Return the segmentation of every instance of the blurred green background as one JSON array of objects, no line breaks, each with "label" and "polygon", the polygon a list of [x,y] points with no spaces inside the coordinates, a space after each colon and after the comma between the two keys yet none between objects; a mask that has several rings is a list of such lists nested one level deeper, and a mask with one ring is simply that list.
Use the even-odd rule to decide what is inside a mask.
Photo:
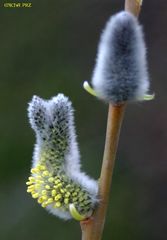
[{"label": "blurred green background", "polygon": [[[29,125],[27,115],[27,104],[35,93],[44,98],[49,98],[61,92],[69,96],[73,103],[75,109],[76,125],[82,160],[83,169],[94,178],[98,178],[102,159],[105,135],[107,112],[107,106],[86,93],[82,88],[83,81],[91,79],[91,75],[95,60],[97,44],[99,39],[99,35],[106,21],[110,15],[123,9],[125,0],[86,0],[82,1],[74,0],[42,0],[38,1],[32,0],[32,8],[4,8],[2,0],[0,4],[0,110],[0,134],[1,138],[0,147],[0,240],[16,240],[80,239],[80,231],[79,224],[74,221],[65,222],[49,214],[36,203],[26,192],[25,183],[30,170],[33,147],[35,140],[33,132]],[[151,83],[151,92],[157,93],[154,101],[141,103],[129,104],[127,108],[121,134],[114,175],[110,201],[103,239],[108,240],[167,240],[167,234],[167,136],[167,110],[166,105],[167,93],[167,30],[166,26],[167,18],[167,0],[145,0],[140,17],[140,22],[144,25],[145,37],[148,48],[148,55]]]}]

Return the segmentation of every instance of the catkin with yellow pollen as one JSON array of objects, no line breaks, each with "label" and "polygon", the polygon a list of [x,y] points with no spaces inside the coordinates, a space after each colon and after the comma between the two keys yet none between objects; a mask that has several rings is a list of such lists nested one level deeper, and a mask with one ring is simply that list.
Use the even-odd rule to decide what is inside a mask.
[{"label": "catkin with yellow pollen", "polygon": [[29,105],[28,112],[31,125],[36,134],[36,142],[33,159],[33,166],[31,170],[31,175],[27,182],[27,190],[38,203],[52,213],[64,219],[74,218],[78,220],[83,220],[91,215],[98,201],[97,199],[98,187],[96,180],[91,179],[80,170],[80,158],[76,139],[73,116],[73,111],[70,100],[62,94],[58,94],[57,96],[48,101],[42,99],[36,96],[35,95]]}]

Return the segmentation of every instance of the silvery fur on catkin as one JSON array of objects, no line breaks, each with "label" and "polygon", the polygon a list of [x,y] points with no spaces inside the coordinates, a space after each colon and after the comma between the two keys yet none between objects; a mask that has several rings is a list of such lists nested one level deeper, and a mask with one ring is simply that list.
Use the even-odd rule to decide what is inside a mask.
[{"label": "silvery fur on catkin", "polygon": [[111,103],[117,104],[121,103],[125,101],[142,100],[144,96],[147,92],[149,87],[148,74],[147,68],[146,53],[146,49],[142,29],[137,20],[133,15],[127,12],[122,11],[109,19],[102,33],[99,44],[98,49],[96,64],[93,73],[92,80],[92,84],[99,98],[103,99],[108,102],[113,102]]}]

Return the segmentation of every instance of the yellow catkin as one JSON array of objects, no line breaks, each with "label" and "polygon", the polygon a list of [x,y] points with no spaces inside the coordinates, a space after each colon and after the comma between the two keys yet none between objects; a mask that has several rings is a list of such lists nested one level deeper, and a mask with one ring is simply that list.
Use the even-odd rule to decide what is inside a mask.
[{"label": "yellow catkin", "polygon": [[36,199],[39,204],[44,208],[51,204],[52,207],[57,208],[61,208],[61,210],[68,211],[70,202],[71,203],[79,203],[81,207],[84,207],[85,201],[85,196],[81,191],[80,187],[78,187],[70,183],[67,184],[63,181],[65,176],[63,176],[63,179],[60,179],[60,176],[53,176],[53,174],[49,172],[45,165],[40,164],[34,168],[31,169],[31,173],[35,174],[33,175],[28,178],[27,187],[27,192],[31,193],[32,197]]}]

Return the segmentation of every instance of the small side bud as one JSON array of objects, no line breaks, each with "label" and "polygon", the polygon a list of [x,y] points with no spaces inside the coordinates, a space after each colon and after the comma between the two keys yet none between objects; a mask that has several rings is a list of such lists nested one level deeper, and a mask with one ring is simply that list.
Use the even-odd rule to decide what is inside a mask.
[{"label": "small side bud", "polygon": [[114,104],[118,104],[122,103],[126,101],[143,100],[145,95],[147,95],[147,93],[149,86],[146,56],[145,42],[144,42],[142,29],[137,20],[133,15],[127,12],[123,11],[110,18],[105,27],[101,36],[99,45],[98,50],[97,59],[95,67],[92,78],[92,85],[98,96],[100,98],[106,101]]}]

